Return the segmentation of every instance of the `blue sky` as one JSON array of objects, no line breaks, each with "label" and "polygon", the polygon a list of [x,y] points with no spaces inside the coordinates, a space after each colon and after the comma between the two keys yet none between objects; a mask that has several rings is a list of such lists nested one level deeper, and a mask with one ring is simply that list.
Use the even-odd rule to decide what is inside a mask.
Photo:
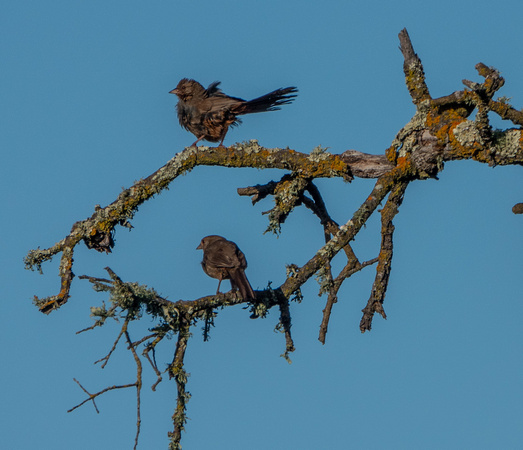
[{"label": "blue sky", "polygon": [[[107,354],[119,330],[115,323],[79,336],[74,333],[90,325],[89,309],[107,299],[75,277],[69,303],[46,317],[32,305],[31,298],[59,292],[58,258],[43,266],[44,275],[24,270],[22,259],[29,249],[49,247],[66,235],[74,222],[90,216],[96,204],[105,206],[134,181],[149,175],[195,139],[176,122],[175,97],[167,93],[185,76],[207,84],[219,79],[228,94],[251,99],[276,88],[297,85],[300,91],[297,101],[277,112],[246,117],[242,126],[229,132],[224,144],[256,138],[266,147],[288,147],[307,153],[319,144],[335,154],[352,149],[380,155],[415,112],[404,83],[397,33],[405,26],[425,69],[429,88],[434,98],[462,89],[462,78],[481,81],[473,66],[479,62],[498,68],[507,81],[501,91],[517,109],[523,108],[521,1],[397,2],[156,1],[4,1],[0,21],[2,69],[0,73],[3,210],[1,355],[2,408],[0,422],[1,447],[12,449],[100,449],[133,448],[136,398],[132,390],[111,392],[98,400],[99,415],[89,404],[70,414],[65,412],[84,398],[73,377],[93,393],[109,385],[133,382],[135,371],[131,355],[120,349],[103,371],[92,363]],[[465,449],[520,448],[523,440],[523,344],[521,278],[523,217],[511,214],[512,205],[523,200],[521,167],[489,167],[471,161],[448,163],[438,179],[410,184],[396,221],[394,265],[384,307],[389,319],[375,318],[372,333],[360,334],[358,325],[373,282],[373,266],[347,281],[334,308],[325,347],[316,340],[325,299],[317,297],[318,285],[311,279],[304,289],[305,300],[291,309],[296,350],[289,366],[282,357],[285,337],[272,331],[279,319],[276,310],[264,320],[252,320],[241,307],[220,311],[209,342],[203,343],[197,326],[187,352],[188,389],[192,394],[183,444],[185,449]],[[220,234],[237,242],[249,261],[248,275],[254,289],[282,283],[287,263],[304,264],[322,244],[322,227],[305,209],[295,210],[283,227],[281,237],[265,234],[270,199],[251,207],[250,199],[236,195],[236,188],[278,180],[283,172],[202,167],[175,181],[168,190],[142,206],[133,221],[134,230],[117,229],[115,252],[104,256],[79,245],[75,254],[75,275],[106,276],[102,267],[109,266],[125,280],[146,283],[171,300],[194,299],[214,292],[217,283],[202,273],[197,245],[204,235]],[[141,449],[165,449],[175,402],[175,384],[166,380],[151,394],[154,374],[146,370],[142,404]],[[372,189],[373,181],[357,179],[349,185],[335,179],[317,182],[333,218],[344,224]],[[379,248],[379,217],[373,217],[354,244],[361,260],[375,257]],[[160,364],[171,361],[175,342],[169,342],[156,354]],[[153,324],[147,318],[129,331],[136,338]],[[511,125],[494,119],[498,128]]]}]

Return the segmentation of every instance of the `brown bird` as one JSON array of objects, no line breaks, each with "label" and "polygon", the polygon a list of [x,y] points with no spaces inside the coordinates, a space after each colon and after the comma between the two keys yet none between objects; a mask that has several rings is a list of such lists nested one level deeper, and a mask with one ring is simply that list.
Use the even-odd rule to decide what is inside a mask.
[{"label": "brown bird", "polygon": [[202,267],[205,273],[209,276],[219,280],[218,288],[216,294],[218,294],[220,286],[222,280],[229,279],[233,290],[239,289],[241,295],[244,300],[251,300],[255,299],[255,294],[246,276],[244,271],[247,267],[247,262],[245,256],[235,243],[217,235],[211,235],[203,238],[197,248],[203,250],[203,256]]},{"label": "brown bird", "polygon": [[218,87],[221,82],[212,82],[207,89],[195,80],[184,78],[178,84],[170,93],[177,95],[179,100],[177,106],[178,117],[180,125],[195,135],[197,139],[191,146],[195,146],[202,139],[211,142],[220,142],[220,147],[230,126],[240,125],[241,121],[237,116],[241,115],[268,111],[279,110],[281,105],[291,103],[297,95],[297,87],[290,87],[276,90],[255,99],[248,101],[226,95]]}]

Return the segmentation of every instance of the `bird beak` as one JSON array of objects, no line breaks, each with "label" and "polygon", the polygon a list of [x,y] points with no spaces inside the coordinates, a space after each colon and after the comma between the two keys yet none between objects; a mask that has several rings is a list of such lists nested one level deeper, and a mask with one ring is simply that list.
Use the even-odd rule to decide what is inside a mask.
[{"label": "bird beak", "polygon": [[202,243],[200,243],[196,249],[203,249]]},{"label": "bird beak", "polygon": [[176,88],[168,92],[171,94],[175,94],[178,95],[179,93],[179,92]]}]

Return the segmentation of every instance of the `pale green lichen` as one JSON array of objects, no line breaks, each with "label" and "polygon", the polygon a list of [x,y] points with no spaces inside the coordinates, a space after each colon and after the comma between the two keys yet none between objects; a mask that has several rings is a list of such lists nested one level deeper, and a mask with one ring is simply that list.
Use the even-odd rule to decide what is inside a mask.
[{"label": "pale green lichen", "polygon": [[329,242],[325,244],[325,246],[320,249],[317,253],[320,257],[326,256],[329,258],[334,255],[334,250],[336,246],[338,246],[340,238],[344,236],[353,225],[354,227],[354,223],[351,218],[347,223],[340,226],[337,234],[333,236]]},{"label": "pale green lichen", "polygon": [[47,251],[41,251],[39,248],[34,250],[30,250],[23,260],[24,260],[25,269],[33,271],[35,270],[42,274],[43,272],[41,266],[42,262],[52,259],[53,253]]},{"label": "pale green lichen", "polygon": [[[187,147],[181,152],[174,156],[165,166],[158,170],[152,179],[155,185],[163,186],[163,185],[168,183],[178,176],[184,174],[192,169],[192,167],[187,167],[183,169],[187,160],[200,152],[209,151],[210,147],[200,147],[190,146],[192,147]],[[159,192],[163,187],[157,187],[154,192]]]},{"label": "pale green lichen", "polygon": [[317,163],[331,158],[332,154],[328,152],[327,151],[328,147],[324,148],[320,147],[322,146],[316,146],[311,152],[308,157],[310,161]]},{"label": "pale green lichen", "polygon": [[516,157],[521,150],[521,146],[522,130],[514,129],[510,129],[505,131],[495,130],[493,134],[493,146],[494,150],[500,157],[507,158],[512,158]]},{"label": "pale green lichen", "polygon": [[257,317],[264,318],[267,316],[268,310],[267,305],[263,302],[259,302],[253,305],[252,304],[251,312],[253,317]]},{"label": "pale green lichen", "polygon": [[326,293],[330,292],[333,286],[333,282],[332,275],[329,269],[329,265],[325,264],[320,267],[316,274],[316,280],[320,286],[318,296],[321,296]]},{"label": "pale green lichen", "polygon": [[283,189],[279,190],[275,196],[277,203],[283,206],[284,212],[290,212],[295,205],[301,194],[306,187],[308,183],[308,181],[300,177],[296,177],[287,183],[281,184],[283,187]]},{"label": "pale green lichen", "polygon": [[105,304],[102,305],[104,306],[95,307],[91,307],[90,310],[90,316],[92,317],[96,317],[104,319],[115,316],[115,314],[114,310],[107,310]]},{"label": "pale green lichen", "polygon": [[[100,327],[104,325],[107,319],[112,318],[118,320],[116,313],[117,305],[112,305],[108,310],[104,302],[102,302],[102,306],[94,307],[90,307],[90,317],[96,319],[93,327]],[[112,287],[99,283],[95,283],[92,287],[96,290],[102,291],[105,286],[109,291]]]},{"label": "pale green lichen", "polygon": [[290,357],[289,356],[289,351],[287,350],[282,354],[279,356],[283,358],[287,361],[288,364],[292,364],[292,361]]},{"label": "pale green lichen", "polygon": [[413,150],[417,143],[417,136],[416,132],[425,128],[427,116],[430,109],[430,100],[424,100],[418,104],[416,112],[409,122],[398,132],[391,144],[398,152],[398,157],[404,157]]},{"label": "pale green lichen", "polygon": [[299,274],[299,269],[297,265],[293,264],[288,264],[290,265],[286,265],[286,276],[289,278],[297,278]]},{"label": "pale green lichen", "polygon": [[478,128],[474,122],[469,120],[465,120],[460,123],[454,128],[453,133],[455,137],[462,146],[466,147],[470,147],[475,144],[484,145],[485,143]]},{"label": "pale green lichen", "polygon": [[270,152],[274,151],[274,149],[265,149],[259,145],[258,141],[256,139],[252,139],[248,141],[242,141],[244,142],[234,144],[233,147],[235,150],[239,150],[243,151],[247,154],[258,153],[264,150],[266,150]]},{"label": "pale green lichen", "polygon": [[[288,264],[290,265],[286,265],[286,276],[289,278],[298,278],[300,273],[299,271],[299,267],[297,265],[293,264]],[[290,301],[295,301],[299,303],[303,300],[303,296],[300,287],[293,292],[293,296],[290,299]]]},{"label": "pale green lichen", "polygon": [[269,213],[269,225],[265,232],[272,232],[278,235],[281,229],[281,225],[285,220],[289,214],[300,200],[302,192],[308,186],[308,180],[301,177],[295,177],[280,182],[277,187],[274,194],[275,206]]},{"label": "pale green lichen", "polygon": [[269,224],[264,232],[264,234],[268,233],[272,233],[278,236],[280,234],[281,230],[281,226],[278,220],[273,217],[272,218],[270,214],[269,216]]},{"label": "pale green lichen", "polygon": [[340,237],[345,233],[341,231],[342,229],[347,230],[341,226],[339,232],[334,236],[321,248],[317,251],[316,255],[322,259],[326,259],[331,260],[339,249],[335,248],[338,247]]},{"label": "pale green lichen", "polygon": [[496,101],[504,104],[509,105],[510,101],[511,101],[511,97],[502,96],[498,98],[497,97]]},{"label": "pale green lichen", "polygon": [[414,148],[418,145],[418,140],[416,134],[412,133],[405,136],[402,142],[402,146],[399,151],[398,154],[399,157],[404,157],[408,154],[413,152]]},{"label": "pale green lichen", "polygon": [[59,273],[60,277],[68,276],[71,271],[72,259],[73,253],[73,249],[70,247],[65,247],[62,251],[62,256],[61,261],[59,267]]}]

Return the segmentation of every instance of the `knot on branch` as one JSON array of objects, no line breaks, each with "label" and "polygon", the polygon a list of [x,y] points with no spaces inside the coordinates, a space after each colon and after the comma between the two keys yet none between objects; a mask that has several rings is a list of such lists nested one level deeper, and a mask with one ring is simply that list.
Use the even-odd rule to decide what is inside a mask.
[{"label": "knot on branch", "polygon": [[99,252],[111,253],[112,249],[115,244],[114,239],[114,235],[115,231],[114,228],[107,232],[104,232],[99,230],[93,229],[89,236],[84,237],[84,241],[86,245],[89,249],[93,249]]},{"label": "knot on branch", "polygon": [[443,166],[443,158],[442,160],[443,148],[439,143],[437,137],[431,134],[428,130],[424,130],[418,137],[417,145],[412,149],[411,158],[419,178],[436,178],[438,172],[442,170]]},{"label": "knot on branch", "polygon": [[394,164],[390,162],[385,155],[376,155],[364,153],[354,150],[348,150],[340,155],[342,160],[349,166],[353,175],[362,178],[377,178],[394,168]]}]

